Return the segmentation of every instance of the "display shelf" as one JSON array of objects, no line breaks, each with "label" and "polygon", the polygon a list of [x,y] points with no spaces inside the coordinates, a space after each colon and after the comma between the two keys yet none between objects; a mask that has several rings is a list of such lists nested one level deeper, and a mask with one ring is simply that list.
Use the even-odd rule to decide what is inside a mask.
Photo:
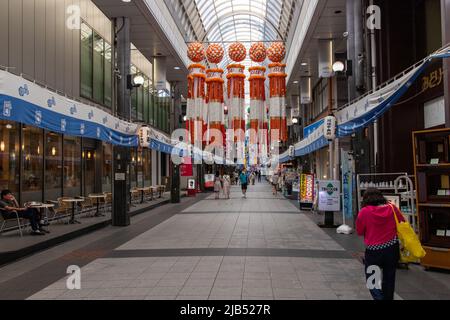
[{"label": "display shelf", "polygon": [[421,262],[423,266],[427,268],[434,267],[446,269],[450,269],[450,196],[441,193],[447,193],[450,188],[450,129],[441,129],[439,130],[422,131],[413,133],[414,162],[416,182],[417,198],[417,205],[419,216],[419,224],[420,238],[425,248],[427,254]]}]

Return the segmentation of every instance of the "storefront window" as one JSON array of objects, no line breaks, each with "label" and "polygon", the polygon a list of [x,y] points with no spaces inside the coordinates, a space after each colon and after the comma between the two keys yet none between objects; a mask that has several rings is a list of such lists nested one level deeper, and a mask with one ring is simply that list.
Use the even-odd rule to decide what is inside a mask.
[{"label": "storefront window", "polygon": [[19,143],[20,130],[18,124],[0,120],[0,190],[8,189],[15,193],[18,198],[20,172],[19,159],[19,154],[20,150]]},{"label": "storefront window", "polygon": [[64,172],[63,176],[64,182],[64,196],[74,197],[80,195],[81,189],[81,139],[76,137],[64,137]]},{"label": "storefront window", "polygon": [[105,90],[104,81],[104,66],[105,68],[104,62],[105,58],[104,53],[104,41],[101,36],[94,32],[94,44],[93,49],[94,47],[93,56],[93,75],[94,79],[93,86],[93,100],[100,104],[104,103],[104,88]]},{"label": "storefront window", "polygon": [[47,132],[46,135],[45,168],[45,200],[55,200],[62,196],[62,136],[59,134],[51,132]]},{"label": "storefront window", "polygon": [[135,148],[131,148],[133,149],[130,149],[131,155],[130,154],[131,159],[130,164],[130,184],[132,188],[137,187],[137,151]]},{"label": "storefront window", "polygon": [[143,152],[143,164],[144,182],[144,186],[146,187],[151,186],[151,150],[146,148]]},{"label": "storefront window", "polygon": [[81,96],[91,99],[93,95],[93,33],[92,29],[88,26],[82,22],[81,27],[81,75],[80,73],[81,81]]},{"label": "storefront window", "polygon": [[84,162],[84,167],[83,171],[84,177],[83,181],[84,183],[84,187],[83,191],[84,196],[88,196],[90,194],[94,193],[95,189],[96,174],[95,169],[95,160],[96,156],[95,149],[87,148],[85,149],[84,149],[82,153],[82,157]]},{"label": "storefront window", "polygon": [[42,195],[43,159],[44,150],[43,145],[43,130],[38,128],[31,127],[23,125],[23,140],[22,149],[23,167],[22,190],[22,201],[23,203],[31,201],[42,201]]},{"label": "storefront window", "polygon": [[142,187],[144,186],[144,182],[143,163],[143,151],[139,150],[137,153],[137,183],[138,187]]},{"label": "storefront window", "polygon": [[102,186],[103,192],[112,192],[112,159],[113,155],[112,154],[113,150],[112,145],[104,143],[103,144],[103,158],[102,179]]}]

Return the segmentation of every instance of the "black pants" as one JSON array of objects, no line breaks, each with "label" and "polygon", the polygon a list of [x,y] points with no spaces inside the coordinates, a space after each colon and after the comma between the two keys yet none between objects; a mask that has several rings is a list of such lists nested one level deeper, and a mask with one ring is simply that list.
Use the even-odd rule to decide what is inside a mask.
[{"label": "black pants", "polygon": [[365,255],[365,260],[366,280],[373,275],[373,271],[369,274],[367,269],[371,266],[378,266],[382,272],[382,278],[381,289],[376,288],[369,291],[374,299],[375,300],[394,300],[396,270],[400,257],[398,242],[396,245],[380,250],[366,250]]},{"label": "black pants", "polygon": [[[19,218],[28,219],[30,222],[31,227],[33,231],[37,231],[40,227],[39,223],[40,219],[40,214],[38,210],[32,208],[28,208],[24,211],[18,211],[18,214]],[[14,212],[4,212],[3,215],[4,219],[12,219],[16,218],[16,213]]]}]

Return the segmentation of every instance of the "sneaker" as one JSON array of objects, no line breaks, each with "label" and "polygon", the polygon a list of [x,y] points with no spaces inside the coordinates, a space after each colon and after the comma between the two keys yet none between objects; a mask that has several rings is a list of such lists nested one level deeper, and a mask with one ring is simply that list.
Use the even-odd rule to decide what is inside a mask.
[{"label": "sneaker", "polygon": [[51,231],[41,228],[40,231],[44,233],[49,234],[50,232]]},{"label": "sneaker", "polygon": [[45,235],[45,233],[39,230],[35,230],[37,231],[32,231],[31,235]]}]

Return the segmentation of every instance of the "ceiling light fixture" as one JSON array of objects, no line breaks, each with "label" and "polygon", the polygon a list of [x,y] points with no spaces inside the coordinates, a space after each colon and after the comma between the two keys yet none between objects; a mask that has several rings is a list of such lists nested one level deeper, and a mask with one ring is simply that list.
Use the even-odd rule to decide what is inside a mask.
[{"label": "ceiling light fixture", "polygon": [[338,72],[343,72],[345,69],[345,65],[344,63],[340,61],[336,61],[333,65],[333,71],[337,73]]}]

